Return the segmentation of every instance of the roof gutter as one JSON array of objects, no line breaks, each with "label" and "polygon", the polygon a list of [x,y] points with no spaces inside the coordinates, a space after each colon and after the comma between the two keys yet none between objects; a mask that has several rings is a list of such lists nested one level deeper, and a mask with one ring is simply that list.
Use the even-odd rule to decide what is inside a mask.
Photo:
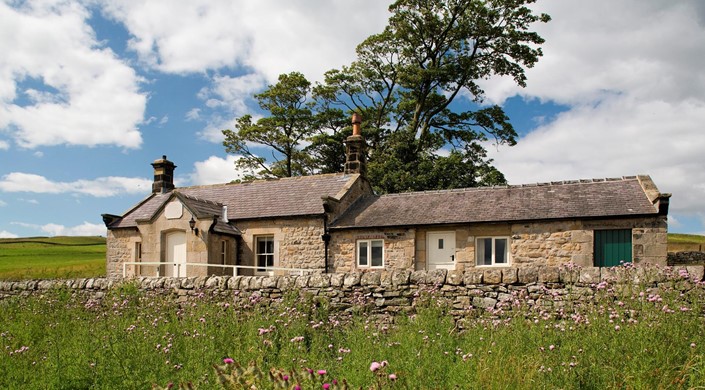
[{"label": "roof gutter", "polygon": [[[499,220],[475,221],[439,222],[431,223],[409,224],[386,225],[376,226],[330,226],[328,229],[332,231],[364,229],[402,228],[416,228],[430,226],[436,227],[440,226],[463,225],[492,224],[516,224],[542,222],[557,222],[575,220],[585,220],[589,221],[602,220],[645,218],[651,218],[663,215],[659,213],[651,213],[649,214],[615,215],[609,216],[568,217],[562,218],[529,219],[521,220]],[[667,204],[666,209],[667,213]]]}]

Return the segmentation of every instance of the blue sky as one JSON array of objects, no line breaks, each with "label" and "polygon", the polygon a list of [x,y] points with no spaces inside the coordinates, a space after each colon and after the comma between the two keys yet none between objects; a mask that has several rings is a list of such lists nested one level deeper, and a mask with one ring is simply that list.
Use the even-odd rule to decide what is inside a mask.
[{"label": "blue sky", "polygon": [[[388,17],[387,4],[379,0],[343,1],[315,0],[291,2],[273,1],[195,0],[178,4],[170,0],[125,1],[18,1],[0,0],[0,179],[0,237],[66,235],[105,235],[100,213],[120,214],[150,193],[152,161],[165,154],[176,164],[176,185],[214,184],[238,178],[233,165],[235,157],[224,154],[220,130],[231,126],[239,115],[259,113],[251,96],[275,82],[278,74],[299,71],[317,82],[326,70],[348,64],[354,59],[354,47],[366,37],[382,30]],[[486,80],[487,103],[503,104],[521,138],[516,147],[487,147],[496,165],[512,184],[643,174],[650,174],[662,192],[672,192],[670,232],[705,233],[705,65],[705,4],[697,1],[639,0],[611,1],[539,0],[535,8],[550,14],[554,21],[536,28],[546,40],[542,61],[527,72],[528,86],[523,89],[502,78]]]}]

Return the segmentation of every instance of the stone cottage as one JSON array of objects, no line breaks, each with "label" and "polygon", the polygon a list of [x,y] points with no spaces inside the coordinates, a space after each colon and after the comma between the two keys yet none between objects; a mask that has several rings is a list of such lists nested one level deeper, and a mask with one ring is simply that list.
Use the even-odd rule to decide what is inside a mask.
[{"label": "stone cottage", "polygon": [[261,275],[294,272],[349,272],[373,270],[430,270],[440,268],[462,270],[477,267],[519,267],[538,264],[557,265],[571,262],[583,266],[610,266],[625,262],[666,264],[668,194],[661,194],[648,176],[570,181],[525,185],[375,195],[365,177],[365,142],[360,133],[360,118],[353,116],[353,135],[346,140],[346,161],[344,173],[178,188],[173,185],[175,165],[164,156],[153,162],[154,180],[151,194],[123,215],[103,214],[107,229],[107,275],[112,278],[139,276],[199,276],[209,274]]}]

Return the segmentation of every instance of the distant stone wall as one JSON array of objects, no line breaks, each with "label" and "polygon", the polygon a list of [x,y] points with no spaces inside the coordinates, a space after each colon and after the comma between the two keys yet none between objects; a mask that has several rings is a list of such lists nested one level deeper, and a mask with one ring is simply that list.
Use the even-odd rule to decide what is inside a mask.
[{"label": "distant stone wall", "polygon": [[695,251],[688,251],[684,252],[669,252],[667,261],[669,266],[680,265],[705,265],[705,252]]},{"label": "distant stone wall", "polygon": [[[248,299],[254,295],[265,300],[279,298],[290,292],[310,295],[325,302],[334,310],[343,310],[364,304],[374,313],[391,313],[412,311],[423,290],[434,290],[447,300],[453,314],[461,317],[468,309],[496,309],[521,297],[527,305],[555,309],[577,302],[589,302],[599,290],[612,285],[642,285],[654,291],[660,288],[674,287],[683,291],[704,288],[704,266],[585,268],[547,267],[493,268],[463,272],[441,270],[350,273],[340,274],[318,274],[303,276],[219,276],[187,278],[141,278],[132,280],[142,290],[150,294],[171,294],[175,299],[188,300],[190,296],[206,294],[220,296],[224,299]],[[57,288],[65,288],[88,297],[100,299],[111,289],[123,282],[103,278],[93,279],[0,282],[0,299],[11,296],[38,294]]]}]

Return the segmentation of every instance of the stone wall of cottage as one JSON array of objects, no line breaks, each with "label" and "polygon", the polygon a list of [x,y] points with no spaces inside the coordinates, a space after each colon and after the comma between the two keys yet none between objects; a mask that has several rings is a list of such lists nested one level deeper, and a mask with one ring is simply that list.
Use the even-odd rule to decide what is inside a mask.
[{"label": "stone wall of cottage", "polygon": [[117,229],[115,230],[108,230],[107,234],[106,249],[106,276],[111,279],[122,278],[123,274],[123,263],[135,261],[135,243],[141,240],[138,230],[132,229]]},{"label": "stone wall of cottage", "polygon": [[[441,270],[427,271],[362,272],[297,276],[224,276],[173,278],[137,278],[132,281],[142,290],[148,293],[171,294],[177,299],[186,301],[191,296],[219,296],[228,300],[249,300],[253,295],[266,301],[278,298],[292,292],[326,302],[332,310],[346,310],[364,305],[373,312],[386,314],[412,311],[423,291],[434,290],[452,307],[452,315],[463,316],[473,309],[495,309],[521,298],[524,304],[542,309],[570,309],[570,304],[593,304],[592,299],[601,289],[613,286],[634,286],[654,294],[663,289],[675,288],[685,294],[693,289],[703,294],[705,266],[662,267],[658,266],[599,268],[528,266],[521,268],[484,268],[462,272]],[[38,294],[54,289],[67,289],[93,299],[100,299],[109,290],[122,282],[104,278],[91,279],[61,280],[0,281],[0,299],[12,296]],[[630,287],[613,291],[633,291]]]},{"label": "stone wall of cottage", "polygon": [[398,270],[414,270],[415,264],[415,245],[414,241],[416,234],[416,229],[399,228],[395,229],[346,230],[333,232],[329,254],[329,262],[332,272],[365,272],[375,270],[368,267],[358,267],[357,262],[357,241],[362,240],[373,240],[380,239],[384,240],[384,269],[389,271]]},{"label": "stone wall of cottage", "polygon": [[[227,240],[231,249],[228,264],[235,264],[236,243],[235,239],[208,232],[212,219],[197,220],[196,225],[198,232],[191,230],[189,224],[192,214],[184,207],[180,216],[176,218],[166,218],[165,213],[161,212],[153,221],[140,223],[136,229],[116,229],[108,231],[106,260],[107,266],[107,276],[111,278],[123,278],[123,262],[137,262],[137,243],[141,244],[141,262],[166,262],[166,236],[171,233],[182,232],[186,235],[187,263],[209,264],[209,258],[212,264],[220,264],[220,240]],[[170,276],[173,271],[173,266],[140,265],[127,265],[125,269],[127,277],[140,276]],[[224,273],[222,269],[214,267],[191,266],[186,269],[189,276],[203,276]],[[176,200],[170,203],[181,203]]]},{"label": "stone wall of cottage", "polygon": [[[272,236],[274,240],[274,267],[325,269],[324,256],[324,244],[321,237],[324,233],[323,216],[319,217],[293,218],[286,219],[238,221],[236,225],[241,230],[240,265],[255,266],[256,238],[262,236]],[[243,274],[253,274],[253,270],[243,270]],[[274,273],[281,273],[286,271],[278,271]]]},{"label": "stone wall of cottage", "polygon": [[558,266],[572,263],[586,268],[593,265],[594,230],[609,229],[632,229],[632,240],[634,263],[638,264],[643,263],[666,265],[667,241],[667,228],[665,219],[635,218],[636,219],[538,222],[518,224],[505,223],[440,227],[399,228],[342,230],[334,231],[331,244],[330,261],[335,272],[366,271],[358,268],[356,262],[356,241],[366,239],[385,239],[385,270],[428,270],[428,233],[437,232],[449,232],[455,234],[455,271],[461,271],[486,267],[476,266],[476,258],[475,247],[477,239],[483,237],[506,237],[510,239],[510,266],[519,268],[538,265],[547,266]]}]

